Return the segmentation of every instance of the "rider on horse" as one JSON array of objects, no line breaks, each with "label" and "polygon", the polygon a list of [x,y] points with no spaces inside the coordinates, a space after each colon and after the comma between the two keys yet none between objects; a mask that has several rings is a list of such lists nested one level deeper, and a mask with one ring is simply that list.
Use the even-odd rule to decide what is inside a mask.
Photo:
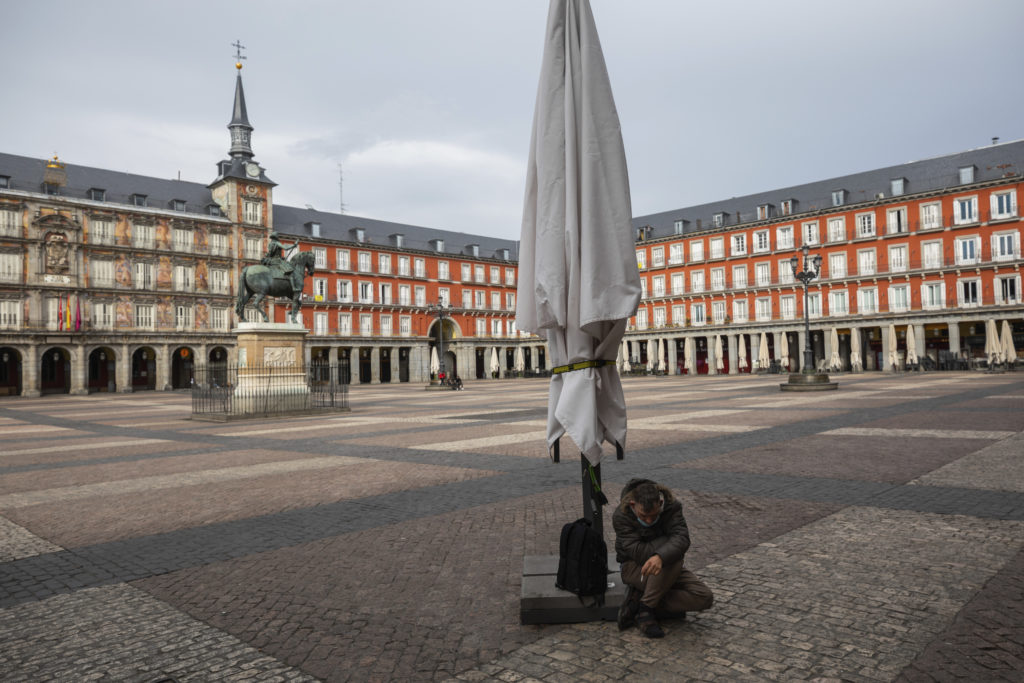
[{"label": "rider on horse", "polygon": [[279,235],[275,232],[271,232],[269,236],[269,240],[268,250],[266,256],[261,259],[261,264],[270,268],[274,278],[290,279],[297,286],[294,274],[295,267],[287,258],[288,253],[297,248],[298,242],[286,247],[279,240]]}]

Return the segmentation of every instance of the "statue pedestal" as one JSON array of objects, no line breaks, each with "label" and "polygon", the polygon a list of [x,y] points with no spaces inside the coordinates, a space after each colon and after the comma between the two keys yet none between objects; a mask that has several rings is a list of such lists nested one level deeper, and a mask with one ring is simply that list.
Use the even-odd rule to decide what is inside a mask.
[{"label": "statue pedestal", "polygon": [[309,332],[301,325],[293,323],[254,323],[242,322],[233,332],[237,335],[238,361],[238,374],[233,396],[231,412],[236,415],[287,413],[309,411],[312,406],[304,349],[305,338]]},{"label": "statue pedestal", "polygon": [[803,392],[820,391],[837,390],[839,385],[835,382],[830,381],[829,375],[822,373],[790,373],[788,383],[780,384],[780,390],[785,391]]}]

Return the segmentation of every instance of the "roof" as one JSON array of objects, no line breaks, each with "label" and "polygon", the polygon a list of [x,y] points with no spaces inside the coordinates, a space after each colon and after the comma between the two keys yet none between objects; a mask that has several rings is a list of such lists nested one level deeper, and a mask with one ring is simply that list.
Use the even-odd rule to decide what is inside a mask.
[{"label": "roof", "polygon": [[757,221],[757,208],[766,204],[774,207],[769,219],[776,222],[781,218],[779,208],[783,200],[794,200],[793,215],[838,210],[832,203],[832,191],[845,190],[844,207],[876,200],[881,195],[891,202],[891,180],[904,178],[904,196],[950,189],[960,185],[959,169],[966,166],[975,166],[974,184],[1019,175],[1024,171],[1024,139],[932,158],[755,194],[652,214],[634,217],[634,228],[649,226],[654,229],[647,239],[670,237],[675,233],[675,221],[684,219],[684,234],[712,229],[715,214],[725,214],[722,227],[732,227]]}]

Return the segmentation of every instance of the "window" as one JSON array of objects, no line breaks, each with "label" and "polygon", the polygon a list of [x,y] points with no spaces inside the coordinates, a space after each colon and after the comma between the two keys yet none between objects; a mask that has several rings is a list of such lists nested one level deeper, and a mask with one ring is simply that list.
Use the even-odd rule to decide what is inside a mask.
[{"label": "window", "polygon": [[505,268],[505,284],[509,286],[515,286],[515,269],[511,268]]},{"label": "window", "polygon": [[465,309],[472,309],[472,290],[464,289],[462,292],[462,307]]},{"label": "window", "polygon": [[251,200],[243,200],[243,222],[252,225],[262,225],[262,202]]},{"label": "window", "polygon": [[378,272],[382,274],[391,274],[391,254],[378,254]]},{"label": "window", "polygon": [[350,251],[346,249],[336,249],[336,270],[351,270]]},{"label": "window", "polygon": [[836,207],[844,205],[845,199],[845,190],[836,190],[831,192],[832,200],[832,205]]},{"label": "window", "polygon": [[889,246],[888,255],[888,260],[889,272],[905,272],[908,267],[908,249],[906,245]]},{"label": "window", "polygon": [[924,230],[942,228],[941,204],[937,202],[934,203],[924,204],[920,206],[920,229]]},{"label": "window", "polygon": [[314,317],[313,334],[319,336],[326,336],[328,333],[328,316],[327,312],[315,312]]},{"label": "window", "polygon": [[321,237],[321,224],[318,222],[310,222],[309,224],[312,237],[317,238]]},{"label": "window", "polygon": [[940,268],[943,262],[942,255],[942,241],[931,241],[923,243],[922,248],[923,264],[924,268],[929,269]]},{"label": "window", "polygon": [[746,322],[748,318],[748,308],[746,299],[733,300],[733,318],[734,322]]},{"label": "window", "polygon": [[389,314],[382,314],[379,319],[380,331],[380,336],[392,336],[393,332],[392,330],[393,316]]},{"label": "window", "polygon": [[186,211],[186,201],[178,199],[175,199],[170,202],[170,208],[175,211],[182,212]]},{"label": "window", "polygon": [[425,260],[421,258],[416,258],[413,262],[413,272],[414,276],[419,278],[426,277],[425,264]]},{"label": "window", "polygon": [[406,337],[411,336],[411,316],[400,316],[399,321],[399,330],[400,336]]},{"label": "window", "polygon": [[5,209],[0,209],[0,235],[5,236],[21,236],[20,213],[16,210],[3,208]]},{"label": "window", "polygon": [[143,207],[147,206],[147,195],[135,193],[130,196],[130,203],[135,206]]},{"label": "window", "polygon": [[683,247],[682,243],[671,244],[669,248],[669,264],[679,264],[683,263]]},{"label": "window", "polygon": [[436,253],[443,253],[445,250],[445,245],[444,240],[438,239],[430,240],[433,246]]},{"label": "window", "polygon": [[685,305],[673,305],[671,308],[672,324],[680,327],[685,325]]},{"label": "window", "polygon": [[793,320],[796,316],[796,299],[795,295],[787,295],[780,297],[780,314],[783,320]]},{"label": "window", "polygon": [[906,312],[910,310],[910,285],[894,285],[889,288],[889,308],[890,312]]},{"label": "window", "polygon": [[980,259],[980,237],[974,237],[957,238],[955,243],[956,265],[970,265],[978,263]]},{"label": "window", "polygon": [[648,325],[647,309],[642,307],[637,310],[636,315],[636,329],[647,329]]},{"label": "window", "polygon": [[461,281],[468,282],[472,280],[472,265],[464,262],[461,266]]},{"label": "window", "polygon": [[1016,231],[1011,233],[1000,233],[992,235],[992,258],[999,261],[1006,260],[1012,260],[1019,257],[1020,251],[1020,233]]},{"label": "window", "polygon": [[890,192],[892,196],[900,196],[904,194],[905,190],[905,178],[895,178],[890,181]]},{"label": "window", "polygon": [[830,242],[838,242],[846,240],[845,217],[836,217],[828,219],[828,238]]},{"label": "window", "polygon": [[501,319],[492,319],[491,324],[491,337],[500,337],[501,335],[502,322]]},{"label": "window", "polygon": [[745,255],[747,252],[747,240],[745,234],[732,235],[731,255]]},{"label": "window", "polygon": [[898,234],[908,232],[907,217],[907,212],[906,208],[896,208],[887,210],[887,234]]},{"label": "window", "polygon": [[839,291],[831,291],[829,294],[829,312],[830,316],[845,316],[849,314],[848,297],[848,292],[844,290]]},{"label": "window", "polygon": [[724,245],[724,239],[720,237],[710,239],[710,257],[713,259],[722,258],[725,256]]},{"label": "window", "polygon": [[[724,324],[726,315],[726,303],[723,301],[717,301],[712,303],[712,322],[715,324]],[[664,313],[663,309],[661,313]]]},{"label": "window", "polygon": [[92,285],[96,287],[113,287],[114,283],[114,265],[112,260],[92,260],[90,264],[91,270]]},{"label": "window", "polygon": [[808,317],[813,318],[817,318],[821,316],[821,297],[820,293],[817,292],[813,293],[808,293],[807,298],[807,303]]},{"label": "window", "polygon": [[175,308],[175,325],[177,330],[191,330],[194,326],[193,309],[191,306],[183,305],[177,305]]},{"label": "window", "polygon": [[358,252],[358,268],[359,272],[371,272],[372,267],[371,260],[371,254],[368,252]]},{"label": "window", "polygon": [[862,276],[867,275],[872,275],[876,273],[876,262],[874,249],[867,250],[862,250],[858,252],[858,274]]},{"label": "window", "polygon": [[264,310],[267,305],[263,304],[258,308],[248,307],[244,310],[244,322],[257,323],[262,322],[262,318],[259,311]]},{"label": "window", "polygon": [[[90,222],[90,231],[89,236],[91,244],[108,245],[113,244],[114,234],[114,226],[112,221],[105,219],[92,219]],[[0,211],[0,234],[4,234],[3,229],[3,214],[7,212]],[[16,234],[12,232],[6,234]]]},{"label": "window", "polygon": [[794,246],[793,226],[783,226],[776,229],[776,249],[779,250],[792,249]]},{"label": "window", "polygon": [[351,282],[347,280],[336,280],[336,290],[337,300],[341,302],[352,302],[352,289]]},{"label": "window", "polygon": [[858,312],[861,314],[876,314],[878,311],[877,288],[860,288],[858,291]]},{"label": "window", "polygon": [[759,263],[755,265],[755,273],[756,285],[760,287],[769,286],[771,283],[771,267],[770,263]]},{"label": "window", "polygon": [[720,212],[713,215],[713,225],[718,228],[723,227],[725,223],[727,215],[728,214]]},{"label": "window", "polygon": [[490,278],[490,284],[500,284],[500,268],[495,266],[491,266],[489,270]]},{"label": "window", "polygon": [[762,253],[770,251],[770,239],[768,230],[760,230],[754,232],[753,241],[753,251],[756,253]]},{"label": "window", "polygon": [[0,300],[0,328],[7,329],[16,329],[21,327],[21,318],[22,302],[17,300]]},{"label": "window", "polygon": [[209,240],[211,254],[217,256],[225,256],[228,252],[228,236],[223,233],[218,233],[210,233]]},{"label": "window", "polygon": [[925,310],[935,310],[945,308],[945,286],[943,282],[927,282],[922,285],[921,296],[922,294],[922,305]]},{"label": "window", "polygon": [[652,281],[653,297],[663,297],[665,294],[665,279],[663,275],[652,277]]},{"label": "window", "polygon": [[978,222],[977,203],[977,197],[967,197],[965,198],[959,198],[954,200],[954,225],[960,225]]},{"label": "window", "polygon": [[856,215],[857,238],[871,237],[875,235],[875,217],[874,213],[864,213]]},{"label": "window", "polygon": [[438,294],[437,298],[439,303],[443,306],[451,306],[450,292],[449,288],[445,287],[438,287]]},{"label": "window", "polygon": [[683,273],[672,273],[671,279],[672,295],[680,295],[684,293],[685,289],[685,279]]},{"label": "window", "polygon": [[353,331],[352,328],[352,318],[350,313],[339,313],[338,320],[338,334],[342,336],[351,336]]},{"label": "window", "polygon": [[974,280],[963,280],[959,281],[958,285],[960,297],[960,305],[965,307],[976,306],[980,303],[980,280],[972,279]]},{"label": "window", "polygon": [[656,247],[652,249],[652,267],[661,267],[665,265],[664,252],[664,247]]},{"label": "window", "polygon": [[733,280],[732,285],[733,289],[742,289],[747,287],[747,270],[746,266],[742,265],[740,266],[734,266],[732,269],[732,278]]},{"label": "window", "polygon": [[450,280],[450,267],[448,261],[438,261],[438,280]]},{"label": "window", "polygon": [[414,305],[418,307],[424,307],[426,304],[426,288],[423,286],[416,286],[414,289]]},{"label": "window", "polygon": [[990,200],[991,205],[992,220],[1015,217],[1017,213],[1015,195],[1015,191],[1011,190],[1005,192],[993,193]]},{"label": "window", "polygon": [[674,234],[678,235],[684,233],[685,225],[686,221],[682,220],[674,220]]},{"label": "window", "polygon": [[153,263],[137,262],[134,265],[134,288],[142,290],[153,290],[155,286],[154,274],[155,270]]},{"label": "window", "polygon": [[768,297],[760,297],[755,300],[755,319],[758,321],[767,321],[771,320],[771,299]]},{"label": "window", "polygon": [[139,329],[152,329],[154,322],[154,309],[153,305],[145,304],[135,304],[135,313],[134,326]]},{"label": "window", "polygon": [[175,291],[179,291],[188,292],[193,291],[194,285],[194,270],[192,266],[187,266],[179,265],[174,267],[174,287]]},{"label": "window", "polygon": [[1017,304],[1021,303],[1021,279],[1020,275],[1008,275],[995,278],[994,288],[996,299],[996,304]]},{"label": "window", "polygon": [[704,271],[693,271],[691,274],[691,282],[690,291],[694,293],[699,293],[704,291],[705,287],[705,275]]},{"label": "window", "polygon": [[485,275],[484,266],[479,264],[474,266],[474,281],[478,283],[485,283]]},{"label": "window", "polygon": [[105,190],[98,188],[91,188],[88,192],[88,198],[93,201],[101,202],[105,201]]},{"label": "window", "polygon": [[704,256],[704,246],[703,241],[699,240],[689,242],[690,262],[703,260]]},{"label": "window", "polygon": [[221,307],[213,307],[211,310],[211,329],[223,331],[229,329],[229,322],[228,309]]},{"label": "window", "polygon": [[959,180],[960,184],[969,184],[974,182],[975,173],[975,167],[972,165],[959,168]]},{"label": "window", "polygon": [[781,215],[789,215],[793,213],[794,209],[794,200],[789,199],[783,200],[780,204],[780,209]]},{"label": "window", "polygon": [[491,310],[501,310],[501,293],[493,290],[490,294],[490,306]]},{"label": "window", "polygon": [[155,245],[154,239],[155,231],[153,225],[143,224],[133,224],[132,231],[132,242],[134,247],[142,249],[153,249]]},{"label": "window", "polygon": [[771,208],[772,208],[770,204],[765,204],[757,206],[756,211],[757,220],[765,220],[771,217]]},{"label": "window", "polygon": [[815,221],[805,223],[802,225],[803,239],[803,244],[810,245],[817,245],[819,242],[819,232],[818,223]]},{"label": "window", "polygon": [[91,322],[93,327],[97,329],[113,329],[115,317],[114,304],[107,302],[98,302],[93,304],[92,309],[92,317]]},{"label": "window", "polygon": [[313,290],[314,300],[318,302],[326,301],[327,297],[327,282],[326,278],[313,278]]},{"label": "window", "polygon": [[665,327],[666,323],[666,312],[664,307],[657,307],[653,309],[653,323],[655,328],[660,328]]},{"label": "window", "polygon": [[779,284],[792,284],[795,280],[795,278],[790,259],[780,259],[777,264],[778,280]]},{"label": "window", "polygon": [[828,271],[830,279],[836,279],[845,278],[847,273],[847,260],[845,252],[836,253],[830,254],[828,260]]},{"label": "window", "polygon": [[481,310],[485,308],[485,300],[486,292],[481,290],[475,290],[475,308]]},{"label": "window", "polygon": [[372,314],[360,314],[359,319],[359,334],[362,336],[373,336],[373,318]]},{"label": "window", "polygon": [[411,287],[408,285],[399,285],[399,297],[398,301],[399,305],[407,306],[411,304]]},{"label": "window", "polygon": [[22,257],[21,253],[0,253],[0,281],[9,282],[20,282],[22,269]]},{"label": "window", "polygon": [[638,269],[642,270],[646,268],[646,250],[641,249],[636,251],[636,260]]},{"label": "window", "polygon": [[711,289],[714,291],[720,291],[725,289],[725,268],[713,268],[711,271]]},{"label": "window", "polygon": [[359,282],[358,287],[358,302],[363,303],[373,303],[373,284],[370,282]]},{"label": "window", "polygon": [[695,303],[690,306],[691,312],[691,321],[693,325],[702,325],[706,324],[705,307],[703,303]]},{"label": "window", "polygon": [[317,270],[327,270],[327,250],[323,247],[313,247],[314,261],[315,259],[314,265]]},{"label": "window", "polygon": [[244,258],[250,260],[259,260],[261,257],[261,241],[258,237],[244,237]]}]

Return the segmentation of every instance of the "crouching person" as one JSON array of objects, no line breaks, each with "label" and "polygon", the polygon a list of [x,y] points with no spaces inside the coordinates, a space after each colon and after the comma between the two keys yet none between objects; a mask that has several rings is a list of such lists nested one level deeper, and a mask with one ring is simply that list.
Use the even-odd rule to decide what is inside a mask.
[{"label": "crouching person", "polygon": [[622,631],[635,623],[646,637],[662,638],[665,634],[655,619],[655,609],[676,614],[709,609],[713,603],[713,593],[696,575],[684,567],[683,560],[691,542],[681,503],[668,488],[646,479],[633,479],[624,487],[619,505],[612,518],[615,535],[616,560],[620,563],[622,580],[629,588],[618,614],[618,626]]}]

